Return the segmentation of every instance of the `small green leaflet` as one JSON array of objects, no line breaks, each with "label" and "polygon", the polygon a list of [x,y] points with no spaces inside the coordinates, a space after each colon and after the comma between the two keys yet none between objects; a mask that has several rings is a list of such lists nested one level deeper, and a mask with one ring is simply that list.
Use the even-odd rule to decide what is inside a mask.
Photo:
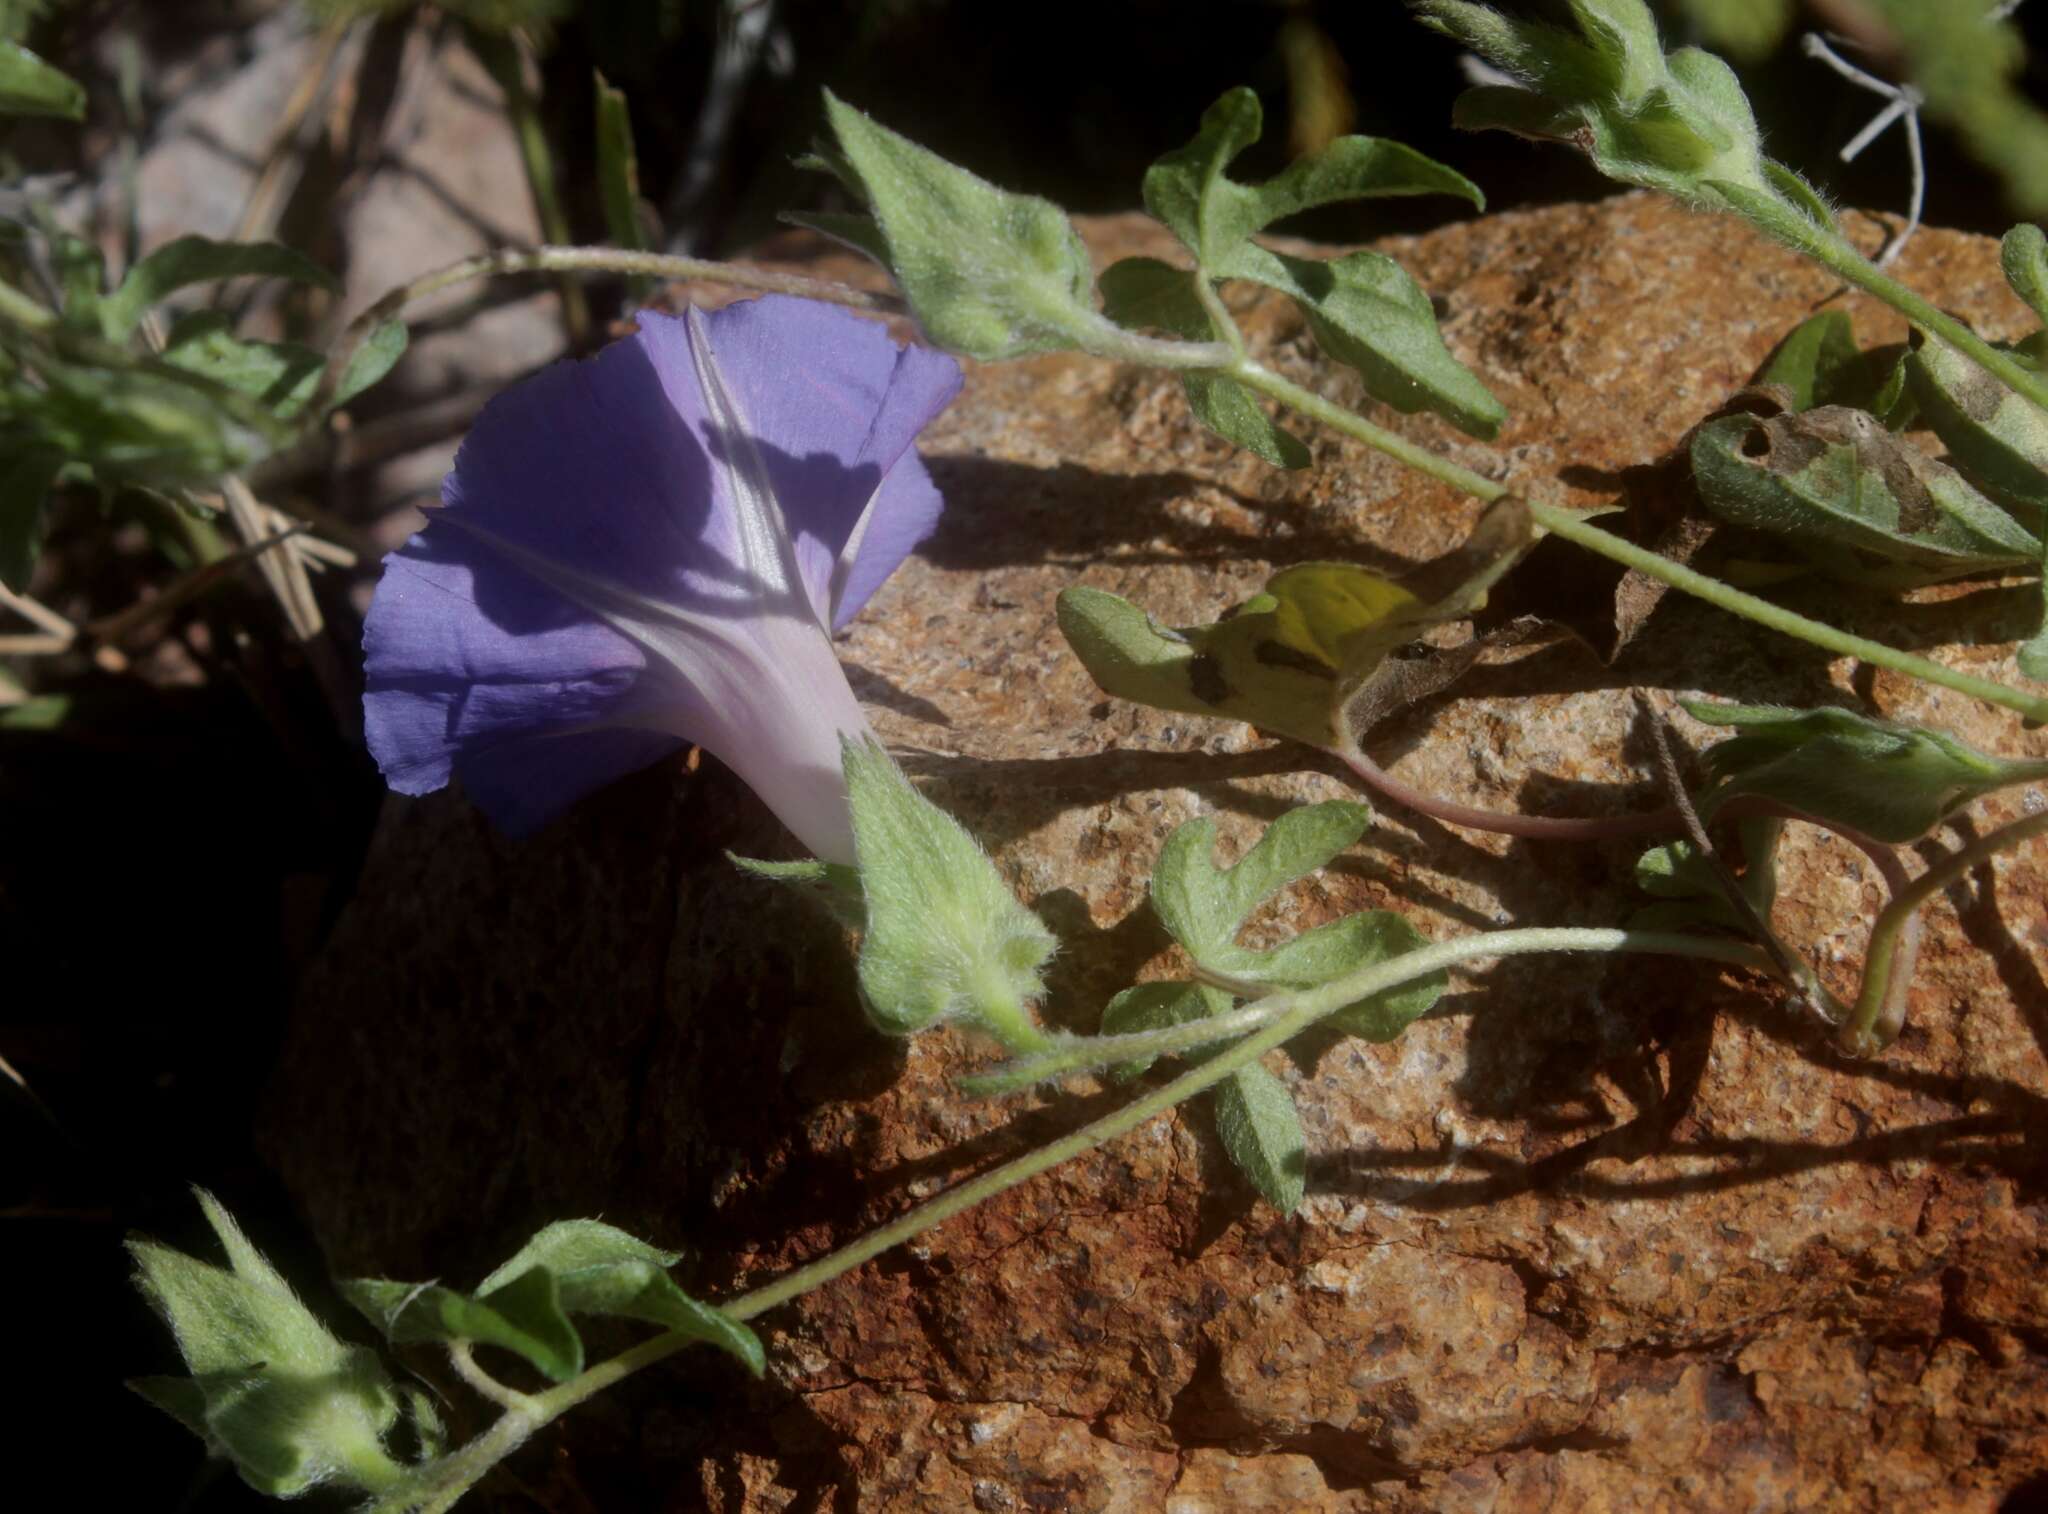
[{"label": "small green leaflet", "polygon": [[1235,1164],[1281,1215],[1292,1214],[1304,1197],[1306,1176],[1306,1141],[1298,1111],[1284,1083],[1265,1067],[1253,1062],[1216,1086],[1212,1099],[1219,1138]]},{"label": "small green leaflet", "polygon": [[583,1371],[583,1343],[562,1306],[553,1274],[541,1267],[502,1288],[473,1297],[440,1285],[375,1279],[347,1280],[337,1285],[345,1298],[374,1323],[387,1339],[398,1344],[470,1343],[498,1347],[522,1357],[551,1381],[564,1382]]},{"label": "small green leaflet", "polygon": [[1779,386],[1789,397],[1788,408],[1798,412],[1826,406],[1847,406],[1871,412],[1890,429],[1900,429],[1912,416],[1904,365],[1907,349],[1903,344],[1863,351],[1857,344],[1850,315],[1830,308],[1804,320],[1779,344],[1757,374],[1752,386]]},{"label": "small green leaflet", "polygon": [[[1634,869],[1637,886],[1660,901],[1636,911],[1628,921],[1630,929],[1681,930],[1705,924],[1747,935],[1751,922],[1727,895],[1714,862],[1699,854],[1691,842],[1680,839],[1643,852]],[[1774,817],[1757,817],[1740,821],[1739,832],[1746,868],[1737,883],[1761,919],[1769,920],[1777,889],[1775,850],[1784,822]]]},{"label": "small green leaflet", "polygon": [[357,1279],[340,1285],[343,1294],[394,1342],[468,1342],[498,1346],[521,1356],[552,1381],[565,1381],[584,1370],[584,1347],[570,1315],[632,1317],[713,1345],[738,1358],[757,1377],[765,1371],[765,1354],[756,1334],[741,1323],[685,1294],[666,1274],[678,1257],[599,1221],[577,1220],[550,1224],[469,1295],[436,1284]]}]

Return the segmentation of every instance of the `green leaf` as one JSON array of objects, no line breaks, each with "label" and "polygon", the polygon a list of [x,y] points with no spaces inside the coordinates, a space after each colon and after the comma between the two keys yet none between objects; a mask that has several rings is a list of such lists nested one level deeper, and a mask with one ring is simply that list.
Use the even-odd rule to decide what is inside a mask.
[{"label": "green leaf", "polygon": [[551,1381],[563,1382],[583,1371],[584,1345],[561,1303],[555,1273],[544,1267],[534,1267],[500,1287],[473,1297],[443,1286],[376,1279],[346,1280],[336,1287],[395,1344],[465,1342],[499,1347],[522,1357]]},{"label": "green leaf", "polygon": [[87,94],[81,85],[15,41],[0,42],[0,113],[83,120]]},{"label": "green leaf", "polygon": [[26,699],[11,705],[0,706],[0,731],[17,731],[34,732],[59,730],[70,716],[76,702],[71,695],[45,695]]},{"label": "green leaf", "polygon": [[[168,335],[164,356],[170,363],[260,400],[281,419],[295,419],[316,390],[327,359],[322,353],[300,344],[250,341],[234,337],[228,316],[218,311],[199,311],[179,318]],[[409,333],[403,321],[392,320],[375,328],[354,351],[331,403],[341,405],[386,376],[406,351]]]},{"label": "green leaf", "polygon": [[1014,1050],[1036,1050],[1044,1038],[1025,1020],[1022,1006],[1042,996],[1040,969],[1056,948],[1056,940],[1034,913],[1019,903],[980,846],[954,819],[918,794],[884,751],[872,742],[847,743],[842,750],[867,922],[857,970],[864,1000],[873,1023],[889,1034],[907,1034],[950,1017],[968,1015]]},{"label": "green leaf", "polygon": [[[1104,271],[1100,283],[1105,314],[1114,322],[1133,329],[1154,328],[1184,338],[1205,341],[1225,339],[1196,292],[1196,274],[1150,258],[1133,257],[1120,261]],[[1292,469],[1306,467],[1311,459],[1307,447],[1271,419],[1252,391],[1231,379],[1189,371],[1180,378],[1192,412],[1200,423],[1235,445],[1243,447],[1272,465]]]},{"label": "green leaf", "polygon": [[1922,341],[1906,360],[1906,372],[1920,416],[1947,448],[1955,466],[2029,528],[2039,533],[2048,521],[2048,427],[2048,413],[2005,386],[1963,354],[1932,338]]},{"label": "green leaf", "polygon": [[[1630,922],[1632,929],[1660,929],[1708,925],[1750,935],[1751,921],[1728,896],[1717,864],[1699,852],[1690,841],[1680,840],[1648,850],[1639,857],[1634,872],[1638,888],[1666,902],[1635,913]],[[1768,921],[1776,896],[1775,852],[1785,822],[1775,817],[1754,817],[1741,821],[1738,828],[1746,868],[1736,883],[1759,917]]]},{"label": "green leaf", "polygon": [[[1261,135],[1263,114],[1255,93],[1241,87],[1225,94],[1206,112],[1196,139],[1153,164],[1143,180],[1147,208],[1193,251],[1202,277],[1247,279],[1286,294],[1300,305],[1319,343],[1331,356],[1360,372],[1373,396],[1406,412],[1433,410],[1473,434],[1491,437],[1506,414],[1495,398],[1444,348],[1430,301],[1398,265],[1382,254],[1363,252],[1328,262],[1277,255],[1249,239],[1277,219],[1315,206],[1375,196],[1450,192],[1483,207],[1483,195],[1464,177],[1400,144],[1363,137],[1344,137],[1258,186],[1242,185],[1226,177],[1227,164]],[[1138,267],[1115,293],[1108,314],[1126,324],[1150,324],[1199,340],[1221,338],[1190,284],[1176,292],[1164,264],[1130,259]],[[1271,460],[1295,454],[1270,436],[1274,430],[1246,390],[1227,384],[1209,406],[1223,411],[1223,424],[1204,422]],[[1266,441],[1263,449],[1232,429]]]},{"label": "green leaf", "polygon": [[1073,347],[1102,321],[1094,306],[1092,268],[1088,252],[1062,210],[1047,200],[1005,192],[872,121],[827,91],[825,110],[840,153],[835,161],[873,211],[889,267],[926,334],[941,347],[986,361]]},{"label": "green leaf", "polygon": [[48,497],[66,460],[61,452],[30,445],[0,461],[0,584],[17,593],[25,592],[42,545]]},{"label": "green leaf", "polygon": [[1483,195],[1467,178],[1400,143],[1356,136],[1340,138],[1259,186],[1240,185],[1225,176],[1229,163],[1263,134],[1262,108],[1254,91],[1241,87],[1228,91],[1207,109],[1195,139],[1158,160],[1143,177],[1146,208],[1187,246],[1210,278],[1222,277],[1224,266],[1252,234],[1287,216],[1311,208],[1363,198],[1434,193],[1457,194],[1483,209]]},{"label": "green leaf", "polygon": [[[1230,995],[1206,985],[1171,980],[1138,984],[1117,994],[1104,1009],[1099,1029],[1101,1035],[1137,1034],[1199,1021],[1229,1011],[1233,1002]],[[1143,1057],[1119,1064],[1112,1074],[1120,1081],[1140,1076],[1154,1064],[1156,1057]],[[1198,1061],[1204,1053],[1199,1050],[1189,1055]]]},{"label": "green leaf", "polygon": [[1702,818],[1709,818],[1730,800],[1741,795],[1759,795],[1821,820],[1840,823],[1886,843],[1901,844],[1917,840],[1962,806],[2000,788],[2048,777],[2048,761],[2010,761],[1991,757],[1945,733],[1832,708],[1810,710],[1686,701],[1683,707],[1704,723],[1737,728],[1739,735],[1706,749],[1701,759],[1712,784],[1698,804]]},{"label": "green leaf", "polygon": [[102,305],[102,323],[107,336],[118,341],[132,333],[145,311],[177,290],[197,284],[244,276],[278,277],[334,291],[340,287],[332,274],[294,249],[275,242],[225,243],[192,234],[172,241],[134,264],[115,292]]},{"label": "green leaf", "polygon": [[554,1274],[561,1309],[566,1313],[617,1316],[642,1320],[714,1345],[738,1357],[757,1378],[765,1373],[765,1352],[754,1332],[719,1311],[688,1296],[666,1274],[680,1258],[600,1221],[578,1220],[550,1224],[478,1287],[479,1294],[488,1295],[541,1268]]},{"label": "green leaf", "polygon": [[[1356,842],[1371,820],[1368,806],[1335,801],[1297,808],[1281,815],[1233,868],[1219,870],[1214,863],[1215,824],[1201,819],[1181,825],[1162,847],[1151,885],[1154,908],[1167,928],[1200,966],[1233,979],[1290,988],[1315,987],[1420,947],[1425,940],[1406,919],[1386,911],[1363,911],[1310,929],[1271,949],[1257,950],[1236,944],[1245,919],[1269,897],[1321,868]],[[1441,971],[1346,1006],[1330,1019],[1340,1029],[1376,1041],[1391,1040],[1434,1004],[1448,983]],[[1125,1013],[1157,1009],[1148,1002]]]},{"label": "green leaf", "polygon": [[1398,263],[1383,254],[1363,250],[1334,260],[1298,259],[1246,243],[1217,272],[1254,282],[1288,295],[1298,303],[1319,345],[1333,358],[1358,372],[1372,396],[1404,413],[1433,411],[1474,436],[1493,438],[1507,415],[1503,406],[1444,345],[1430,299]]},{"label": "green leaf", "polygon": [[2027,221],[2011,228],[2001,240],[2001,266],[2007,281],[2014,291],[2033,311],[2039,320],[2048,326],[2048,235],[2036,224]]},{"label": "green leaf", "polygon": [[1828,309],[1802,322],[1775,348],[1752,382],[1756,386],[1780,386],[1790,394],[1790,409],[1802,411],[1831,406],[1843,406],[1868,411],[1891,430],[1901,430],[1913,416],[1904,363],[1908,349],[1901,343],[1863,351],[1857,343],[1849,314]]},{"label": "green leaf", "polygon": [[1076,654],[1105,692],[1155,707],[1242,721],[1320,748],[1340,747],[1352,739],[1352,704],[1373,688],[1372,680],[1389,653],[1442,621],[1466,617],[1484,603],[1489,589],[1531,543],[1532,531],[1526,507],[1505,499],[1488,508],[1465,544],[1400,583],[1345,563],[1309,563],[1286,569],[1269,581],[1265,592],[1213,625],[1174,630],[1161,626],[1142,610],[1117,596],[1079,585],[1063,591],[1058,600],[1058,624]]},{"label": "green leaf", "polygon": [[1693,467],[1705,508],[1723,521],[1784,536],[1831,576],[1887,588],[1909,587],[1992,569],[2030,565],[2040,557],[2041,544],[1952,470],[1887,432],[1870,415],[1844,407],[1826,407],[1795,415],[1727,417],[1699,428],[1690,447]]},{"label": "green leaf", "polygon": [[1216,822],[1204,818],[1179,826],[1163,846],[1151,882],[1152,902],[1163,923],[1197,962],[1207,964],[1230,951],[1245,918],[1262,903],[1291,884],[1314,873],[1357,842],[1371,823],[1371,808],[1359,802],[1331,801],[1291,809],[1272,822],[1256,844],[1232,867],[1220,870],[1213,861]]},{"label": "green leaf", "polygon": [[623,91],[610,85],[600,71],[593,74],[595,93],[597,172],[608,235],[613,245],[630,250],[645,250],[650,245],[642,219],[638,165],[627,99]]},{"label": "green leaf", "polygon": [[1828,397],[1838,375],[1855,365],[1863,355],[1854,335],[1852,319],[1845,311],[1830,309],[1802,321],[1773,351],[1758,374],[1756,382],[1783,386],[1792,393],[1792,410],[1805,411],[1830,402]]},{"label": "green leaf", "polygon": [[811,212],[785,212],[778,218],[787,223],[815,231],[886,267],[891,266],[891,253],[880,227],[872,217],[845,213]]},{"label": "green leaf", "polygon": [[546,1267],[561,1277],[563,1298],[569,1297],[569,1275],[587,1269],[604,1267],[619,1263],[649,1263],[666,1269],[680,1260],[680,1254],[667,1252],[603,1222],[590,1220],[557,1221],[543,1228],[516,1253],[478,1285],[478,1294],[488,1294],[536,1267]]},{"label": "green leaf", "polygon": [[1213,1103],[1218,1133],[1226,1152],[1257,1189],[1282,1215],[1293,1213],[1305,1195],[1306,1141],[1294,1101],[1283,1083],[1264,1067],[1254,1062],[1216,1086]]}]

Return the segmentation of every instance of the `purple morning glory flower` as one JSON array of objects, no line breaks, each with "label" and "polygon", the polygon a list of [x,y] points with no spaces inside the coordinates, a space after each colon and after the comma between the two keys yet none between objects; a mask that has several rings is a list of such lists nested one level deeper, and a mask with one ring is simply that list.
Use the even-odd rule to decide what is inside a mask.
[{"label": "purple morning glory flower", "polygon": [[870,731],[828,642],[936,523],[941,501],[911,444],[962,383],[956,362],[930,349],[898,347],[879,326],[820,302],[771,296],[677,318],[643,313],[639,331],[585,362],[561,362],[494,399],[465,440],[427,527],[389,558],[365,625],[367,742],[392,789],[415,796],[445,786],[452,774],[506,832],[524,835],[598,787],[695,741],[732,767],[820,859],[849,864],[856,860],[841,770],[841,739]]}]

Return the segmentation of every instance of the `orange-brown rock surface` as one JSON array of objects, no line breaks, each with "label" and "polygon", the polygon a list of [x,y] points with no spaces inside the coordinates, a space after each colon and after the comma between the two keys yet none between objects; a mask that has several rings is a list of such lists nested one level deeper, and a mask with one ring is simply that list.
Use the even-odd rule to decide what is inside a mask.
[{"label": "orange-brown rock surface", "polygon": [[[1882,1061],[1851,1063],[1759,983],[1687,963],[1523,958],[1463,976],[1437,1013],[1385,1047],[1323,1037],[1271,1062],[1295,1087],[1311,1143],[1308,1203],[1283,1220],[1232,1172],[1199,1108],[1157,1121],[764,1318],[770,1380],[689,1356],[577,1412],[514,1466],[555,1508],[1131,1511],[1833,1509],[2022,1507],[2048,1473],[2048,1214],[2043,1208],[2048,852],[2006,858],[1935,904],[1907,1035]],[[546,1220],[592,1213],[695,1254],[685,1280],[715,1298],[768,1279],[996,1159],[1068,1129],[1127,1095],[1090,1084],[1003,1104],[968,1101],[949,1081],[985,1053],[951,1032],[889,1043],[861,1022],[843,942],[802,900],[733,874],[720,853],[786,847],[746,792],[711,764],[629,779],[528,844],[505,844],[455,795],[391,804],[353,902],[302,998],[274,1097],[268,1145],[341,1273],[473,1279]],[[1311,472],[1272,472],[1194,428],[1170,378],[1061,356],[971,370],[967,391],[926,443],[948,519],[849,632],[842,654],[879,727],[1065,938],[1048,1017],[1087,1030],[1111,992],[1175,967],[1144,890],[1161,839],[1192,815],[1215,815],[1232,854],[1288,803],[1347,793],[1339,779],[1245,729],[1106,702],[1054,630],[1054,594],[1076,580],[1129,595],[1172,624],[1214,618],[1287,562],[1336,556],[1399,568],[1454,544],[1476,507],[1322,432]],[[1497,449],[1420,420],[1401,427],[1462,460],[1582,504],[1611,498],[1743,384],[1779,336],[1834,293],[1831,280],[1737,226],[1636,197],[1477,221],[1387,245],[1441,303],[1448,339],[1513,412]],[[2003,711],[1824,657],[1668,595],[1612,668],[1565,642],[1487,668],[1381,730],[1374,752],[1407,781],[1467,803],[1586,815],[1658,803],[1629,688],[1801,703],[1853,694],[2010,755],[2048,748]],[[1615,924],[1631,910],[1630,847],[1567,847],[1451,831],[1387,808],[1359,849],[1258,922],[1274,936],[1363,907],[1403,909],[1434,937],[1508,924]],[[1865,633],[2007,679],[2032,592],[1982,587],[1904,604],[1793,586],[1787,599]],[[1794,826],[1778,923],[1845,990],[1882,885],[1853,849]],[[1988,240],[1923,231],[1899,265],[1904,279],[1997,337],[2022,329]],[[1281,307],[1248,312],[1253,341],[1304,382],[1357,401]],[[1135,222],[1091,227],[1101,257],[1153,247]],[[1864,340],[1897,340],[1900,324],[1850,298]],[[2039,800],[2015,791],[1980,806],[1980,830]],[[477,1496],[527,1508],[508,1481]]]}]

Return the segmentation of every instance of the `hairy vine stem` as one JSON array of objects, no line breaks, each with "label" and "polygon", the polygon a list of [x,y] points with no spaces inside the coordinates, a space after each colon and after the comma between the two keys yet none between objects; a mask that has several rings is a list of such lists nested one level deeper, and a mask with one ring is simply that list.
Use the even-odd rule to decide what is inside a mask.
[{"label": "hairy vine stem", "polygon": [[[1245,1037],[1169,1082],[1059,1139],[967,1180],[848,1245],[725,1304],[722,1311],[734,1320],[747,1321],[836,1279],[878,1256],[978,1204],[1141,1126],[1257,1060],[1339,1009],[1455,964],[1480,959],[1543,952],[1638,952],[1684,956],[1768,971],[1768,959],[1744,943],[1678,934],[1611,929],[1535,928],[1480,934],[1419,948],[1315,988],[1272,994],[1237,1016],[1250,1030]],[[623,1379],[686,1348],[695,1338],[674,1333],[654,1337],[510,1408],[486,1432],[434,1462],[370,1505],[370,1514],[441,1514],[490,1469],[545,1424]],[[1109,1039],[1127,1060],[1130,1042],[1149,1040],[1155,1053],[1171,1033]],[[1064,1047],[1018,1064],[1019,1068],[1075,1055]]]}]

